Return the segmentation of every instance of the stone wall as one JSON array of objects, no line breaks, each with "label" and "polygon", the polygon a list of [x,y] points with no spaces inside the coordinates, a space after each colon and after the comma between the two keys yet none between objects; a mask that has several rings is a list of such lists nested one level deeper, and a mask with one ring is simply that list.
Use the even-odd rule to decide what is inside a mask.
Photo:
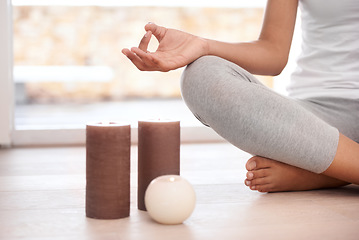
[{"label": "stone wall", "polygon": [[[104,83],[96,82],[85,83],[81,82],[54,82],[32,83],[26,84],[27,95],[32,102],[98,101],[103,100],[119,100],[131,98],[175,98],[180,97],[179,80],[182,69],[166,73],[138,71],[121,52],[122,48],[136,46],[144,33],[143,26],[150,21],[168,27],[180,29],[204,37],[233,42],[238,41],[248,41],[257,39],[262,21],[263,9],[192,8],[138,7],[92,7],[36,6],[14,6],[14,65],[79,65],[83,66],[102,65],[110,66],[114,71],[114,78],[109,82]],[[270,77],[261,78],[269,87],[273,83]],[[150,48],[155,49],[156,44],[154,40]]]}]

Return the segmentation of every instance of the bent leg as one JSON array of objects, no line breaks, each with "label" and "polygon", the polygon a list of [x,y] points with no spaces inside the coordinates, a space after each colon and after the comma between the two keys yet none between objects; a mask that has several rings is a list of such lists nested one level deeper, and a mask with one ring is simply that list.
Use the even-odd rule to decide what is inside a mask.
[{"label": "bent leg", "polygon": [[359,100],[333,97],[318,97],[309,99],[295,100],[301,105],[331,125],[336,127],[340,132],[339,143],[335,157],[328,169],[321,174],[315,174],[277,161],[256,156],[247,161],[246,167],[248,171],[245,184],[253,190],[264,192],[282,191],[305,190],[330,188],[347,185],[349,182],[359,184],[359,144],[354,142],[359,142],[359,123],[358,119],[359,105]]},{"label": "bent leg", "polygon": [[340,137],[337,152],[333,161],[329,168],[321,174],[317,174],[279,162],[274,160],[256,156],[248,160],[246,167],[248,171],[245,184],[253,190],[264,192],[291,191],[307,190],[338,187],[346,185],[350,183],[359,184],[359,144],[340,133]]},{"label": "bent leg", "polygon": [[187,66],[182,76],[181,87],[183,99],[195,116],[231,143],[241,149],[252,154],[272,159],[316,173],[320,173],[328,168],[335,156],[339,137],[338,130],[323,121],[294,101],[278,94],[263,85],[249,73],[235,64],[214,56],[207,56],[199,59]]}]

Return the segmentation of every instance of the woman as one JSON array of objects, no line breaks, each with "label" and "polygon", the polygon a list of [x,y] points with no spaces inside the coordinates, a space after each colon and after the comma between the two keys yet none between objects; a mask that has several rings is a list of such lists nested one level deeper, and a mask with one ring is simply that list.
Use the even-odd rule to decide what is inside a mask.
[{"label": "woman", "polygon": [[[245,184],[253,190],[268,192],[317,189],[342,186],[350,183],[359,184],[359,8],[356,0],[268,0],[262,30],[257,41],[241,43],[229,43],[206,39],[173,29],[169,29],[150,23],[145,26],[146,33],[137,48],[123,49],[123,53],[129,58],[138,69],[145,71],[168,71],[188,65],[182,75],[181,88],[183,97],[188,107],[202,123],[212,128],[220,135],[239,148],[254,155],[246,164],[247,174]],[[292,77],[288,97],[281,96],[262,85],[252,74],[267,75],[278,75],[286,65],[292,40],[298,5],[302,11],[302,26],[303,36],[302,53],[298,60],[298,66]],[[159,40],[159,46],[156,52],[148,52],[147,48],[152,34]]]}]

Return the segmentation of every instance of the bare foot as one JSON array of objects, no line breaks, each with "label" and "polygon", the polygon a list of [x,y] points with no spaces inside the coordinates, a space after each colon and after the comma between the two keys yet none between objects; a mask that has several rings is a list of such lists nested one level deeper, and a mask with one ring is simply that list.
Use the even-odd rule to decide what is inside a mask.
[{"label": "bare foot", "polygon": [[293,191],[297,191],[318,189],[340,187],[348,184],[348,183],[326,176],[322,174],[318,174],[270,159],[256,156],[248,160],[246,165],[247,173],[247,178],[244,183],[252,190],[256,190],[260,192],[270,192]]}]

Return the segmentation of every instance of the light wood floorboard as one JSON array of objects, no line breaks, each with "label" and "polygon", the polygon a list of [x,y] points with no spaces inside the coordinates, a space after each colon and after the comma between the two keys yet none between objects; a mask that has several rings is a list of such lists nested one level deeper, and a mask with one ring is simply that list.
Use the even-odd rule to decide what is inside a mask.
[{"label": "light wood floorboard", "polygon": [[237,239],[359,239],[359,187],[352,185],[336,189],[301,192],[275,193],[267,194],[250,191],[243,183],[246,173],[244,165],[249,155],[226,143],[219,144],[185,144],[181,146],[181,175],[193,184],[197,197],[197,204],[192,216],[181,225],[167,226],[154,223],[145,212],[136,209],[136,172],[137,146],[132,147],[131,186],[131,217],[118,220],[96,220],[85,217],[85,147],[26,148],[0,149],[0,239],[9,240],[17,239],[34,240],[52,239],[56,240],[109,239],[172,239]]}]

